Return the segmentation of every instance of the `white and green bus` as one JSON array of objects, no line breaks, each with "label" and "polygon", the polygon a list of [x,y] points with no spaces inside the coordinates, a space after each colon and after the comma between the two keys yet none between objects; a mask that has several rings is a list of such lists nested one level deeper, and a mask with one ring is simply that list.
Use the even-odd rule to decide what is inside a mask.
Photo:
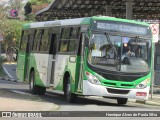
[{"label": "white and green bus", "polygon": [[152,47],[152,36],[149,24],[132,20],[121,19],[104,16],[95,16],[91,17],[61,20],[30,23],[23,25],[22,34],[18,55],[17,72],[18,79],[24,81],[29,81],[30,89],[32,93],[42,95],[46,93],[46,89],[60,90],[65,94],[68,102],[76,102],[77,96],[99,96],[117,99],[118,104],[126,104],[128,99],[128,98],[148,100],[151,76],[151,58],[153,54]]}]

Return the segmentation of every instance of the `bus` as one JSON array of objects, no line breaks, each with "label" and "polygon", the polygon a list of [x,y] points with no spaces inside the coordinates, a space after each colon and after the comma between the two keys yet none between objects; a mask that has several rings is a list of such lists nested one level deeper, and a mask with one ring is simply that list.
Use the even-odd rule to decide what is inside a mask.
[{"label": "bus", "polygon": [[149,95],[150,84],[152,72],[151,73],[152,53],[152,34],[148,23],[141,22],[105,16],[94,16],[90,17],[79,18],[60,20],[29,23],[23,25],[20,46],[18,53],[17,71],[17,76],[19,80],[25,81],[29,81],[30,91],[34,94],[44,95],[47,89],[58,90],[64,93],[68,102],[76,102],[78,96],[100,96],[100,97],[116,99],[118,104],[126,104],[129,98],[136,99],[147,100]]}]

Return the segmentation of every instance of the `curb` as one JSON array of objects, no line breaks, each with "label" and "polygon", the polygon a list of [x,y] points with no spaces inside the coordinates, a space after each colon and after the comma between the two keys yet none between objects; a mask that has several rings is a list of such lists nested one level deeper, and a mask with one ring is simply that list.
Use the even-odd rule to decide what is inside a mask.
[{"label": "curb", "polygon": [[18,82],[15,78],[11,78],[7,76],[2,76],[0,79],[8,81],[17,82]]},{"label": "curb", "polygon": [[2,76],[4,77],[0,77],[0,80],[11,82],[14,82],[17,83],[15,82],[20,83],[28,84],[28,82],[26,81],[16,80],[18,79],[7,77],[9,76]]},{"label": "curb", "polygon": [[132,99],[128,99],[128,102],[137,103],[151,105],[160,106],[160,102],[151,101],[139,100]]}]

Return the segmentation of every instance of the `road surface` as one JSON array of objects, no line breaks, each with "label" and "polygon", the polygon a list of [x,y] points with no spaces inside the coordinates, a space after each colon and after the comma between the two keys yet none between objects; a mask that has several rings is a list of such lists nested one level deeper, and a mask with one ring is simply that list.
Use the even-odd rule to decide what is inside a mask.
[{"label": "road surface", "polygon": [[[88,97],[79,96],[77,101],[78,102],[73,104],[66,102],[66,97],[60,92],[59,91],[47,90],[46,94],[42,96],[34,95],[30,93],[29,89],[29,85],[26,83],[14,82],[12,81],[0,80],[0,94],[1,98],[5,98],[10,98],[18,101],[19,100],[24,100],[20,103],[23,104],[23,101],[30,101],[26,103],[30,105],[30,107],[26,107],[25,106],[23,110],[21,108],[21,111],[32,111],[32,110],[39,111],[45,111],[45,110],[50,111],[134,111],[160,111],[160,106],[149,105],[137,103],[129,102],[125,105],[118,105],[116,100],[99,97],[92,96]],[[16,65],[6,65],[5,67],[8,72],[12,77],[15,76],[15,70]],[[108,119],[124,119],[128,120],[128,117],[112,117]],[[38,105],[37,101],[41,103],[41,107],[31,106],[31,105],[33,101],[36,106],[36,104]],[[70,120],[72,118],[68,117],[63,117],[59,120]],[[17,103],[17,106],[13,108],[17,110],[19,110],[19,105],[21,105]],[[73,119],[77,120],[82,120],[82,118],[78,117]],[[98,118],[92,117],[92,120],[96,120]],[[105,118],[101,117],[97,120],[101,120]],[[132,117],[133,120],[138,119],[136,118],[138,117]],[[55,117],[54,118],[54,119],[58,120],[60,119]],[[7,94],[7,97],[5,95],[4,93],[8,93]],[[141,118],[137,118],[139,119],[144,119],[144,117]],[[54,109],[51,107],[53,105]],[[150,118],[145,118],[146,120]],[[45,109],[44,109],[44,105],[45,105]],[[9,103],[4,103],[7,104]]]}]

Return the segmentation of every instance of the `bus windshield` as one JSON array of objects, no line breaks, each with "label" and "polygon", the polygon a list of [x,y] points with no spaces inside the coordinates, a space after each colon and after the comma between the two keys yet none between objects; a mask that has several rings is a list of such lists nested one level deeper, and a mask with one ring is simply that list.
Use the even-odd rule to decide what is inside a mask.
[{"label": "bus windshield", "polygon": [[151,46],[151,40],[149,39],[144,39],[137,37],[139,36],[132,37],[116,35],[104,34],[99,34],[95,33],[94,35],[93,33],[89,43],[89,50],[88,61],[92,66],[113,71],[127,72],[130,73],[143,72],[147,72],[150,70],[150,66]]}]

